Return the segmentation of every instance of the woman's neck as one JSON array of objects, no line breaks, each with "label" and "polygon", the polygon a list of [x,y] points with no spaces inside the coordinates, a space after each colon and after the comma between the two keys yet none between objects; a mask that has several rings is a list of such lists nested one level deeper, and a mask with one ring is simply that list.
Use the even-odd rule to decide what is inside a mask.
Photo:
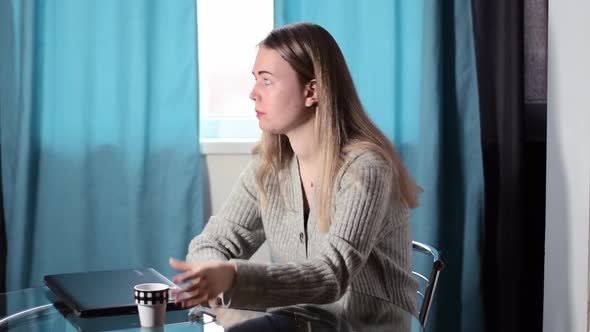
[{"label": "woman's neck", "polygon": [[306,165],[312,166],[316,165],[320,158],[319,145],[315,137],[313,118],[287,134],[291,147],[300,164],[302,163]]}]

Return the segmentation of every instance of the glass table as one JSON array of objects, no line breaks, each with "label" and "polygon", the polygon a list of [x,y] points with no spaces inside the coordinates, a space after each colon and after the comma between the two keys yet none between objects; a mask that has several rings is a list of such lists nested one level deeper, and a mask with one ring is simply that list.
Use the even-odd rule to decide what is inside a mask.
[{"label": "glass table", "polygon": [[67,308],[59,303],[52,303],[53,294],[46,287],[39,287],[0,294],[0,331],[174,331],[200,331],[205,332],[228,331],[238,332],[253,331],[397,331],[405,332],[423,331],[418,319],[413,315],[389,302],[361,294],[355,295],[351,298],[361,304],[371,300],[372,305],[364,306],[354,315],[349,314],[337,303],[326,305],[300,305],[262,310],[213,309],[201,307],[185,310],[168,311],[166,315],[166,326],[158,328],[141,328],[137,314],[84,318],[78,317]]}]

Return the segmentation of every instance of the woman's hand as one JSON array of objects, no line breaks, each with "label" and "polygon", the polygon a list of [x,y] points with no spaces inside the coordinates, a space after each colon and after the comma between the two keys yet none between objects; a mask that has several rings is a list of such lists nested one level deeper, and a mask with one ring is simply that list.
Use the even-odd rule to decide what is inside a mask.
[{"label": "woman's hand", "polygon": [[174,269],[184,272],[173,277],[173,282],[182,286],[176,293],[176,304],[180,303],[183,308],[187,308],[202,304],[207,304],[211,300],[215,301],[219,294],[228,290],[233,286],[235,280],[236,268],[234,264],[226,261],[190,262],[180,261],[170,258],[169,263]]}]

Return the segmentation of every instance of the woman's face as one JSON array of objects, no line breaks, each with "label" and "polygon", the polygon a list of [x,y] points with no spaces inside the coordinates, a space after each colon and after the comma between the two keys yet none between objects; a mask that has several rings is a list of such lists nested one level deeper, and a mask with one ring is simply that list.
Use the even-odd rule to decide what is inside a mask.
[{"label": "woman's face", "polygon": [[311,95],[313,91],[306,85],[300,84],[296,71],[276,51],[265,47],[260,47],[258,51],[253,69],[255,83],[249,97],[255,102],[256,115],[259,120],[259,127],[264,131],[276,134],[287,134],[313,119],[314,112],[305,105],[311,106],[316,97]]}]

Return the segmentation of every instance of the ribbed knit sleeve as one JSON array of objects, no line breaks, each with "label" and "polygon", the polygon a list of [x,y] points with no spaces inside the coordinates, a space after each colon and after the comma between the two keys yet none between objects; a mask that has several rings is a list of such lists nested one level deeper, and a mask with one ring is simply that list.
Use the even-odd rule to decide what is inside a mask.
[{"label": "ribbed knit sleeve", "polygon": [[335,193],[335,203],[329,231],[325,236],[320,252],[313,257],[305,260],[276,264],[265,264],[236,260],[237,272],[236,283],[232,293],[232,307],[255,305],[270,307],[304,303],[322,304],[337,301],[348,289],[353,279],[362,268],[372,250],[382,235],[385,214],[391,207],[391,184],[392,170],[373,153],[364,153],[349,163],[338,180]]},{"label": "ribbed knit sleeve", "polygon": [[237,183],[233,188],[229,196],[218,213],[210,218],[203,231],[191,241],[188,252],[187,261],[226,260],[234,258],[248,259],[261,245],[266,240],[262,225],[257,197],[257,191],[254,179],[257,166],[257,160],[253,160],[241,174]]}]

